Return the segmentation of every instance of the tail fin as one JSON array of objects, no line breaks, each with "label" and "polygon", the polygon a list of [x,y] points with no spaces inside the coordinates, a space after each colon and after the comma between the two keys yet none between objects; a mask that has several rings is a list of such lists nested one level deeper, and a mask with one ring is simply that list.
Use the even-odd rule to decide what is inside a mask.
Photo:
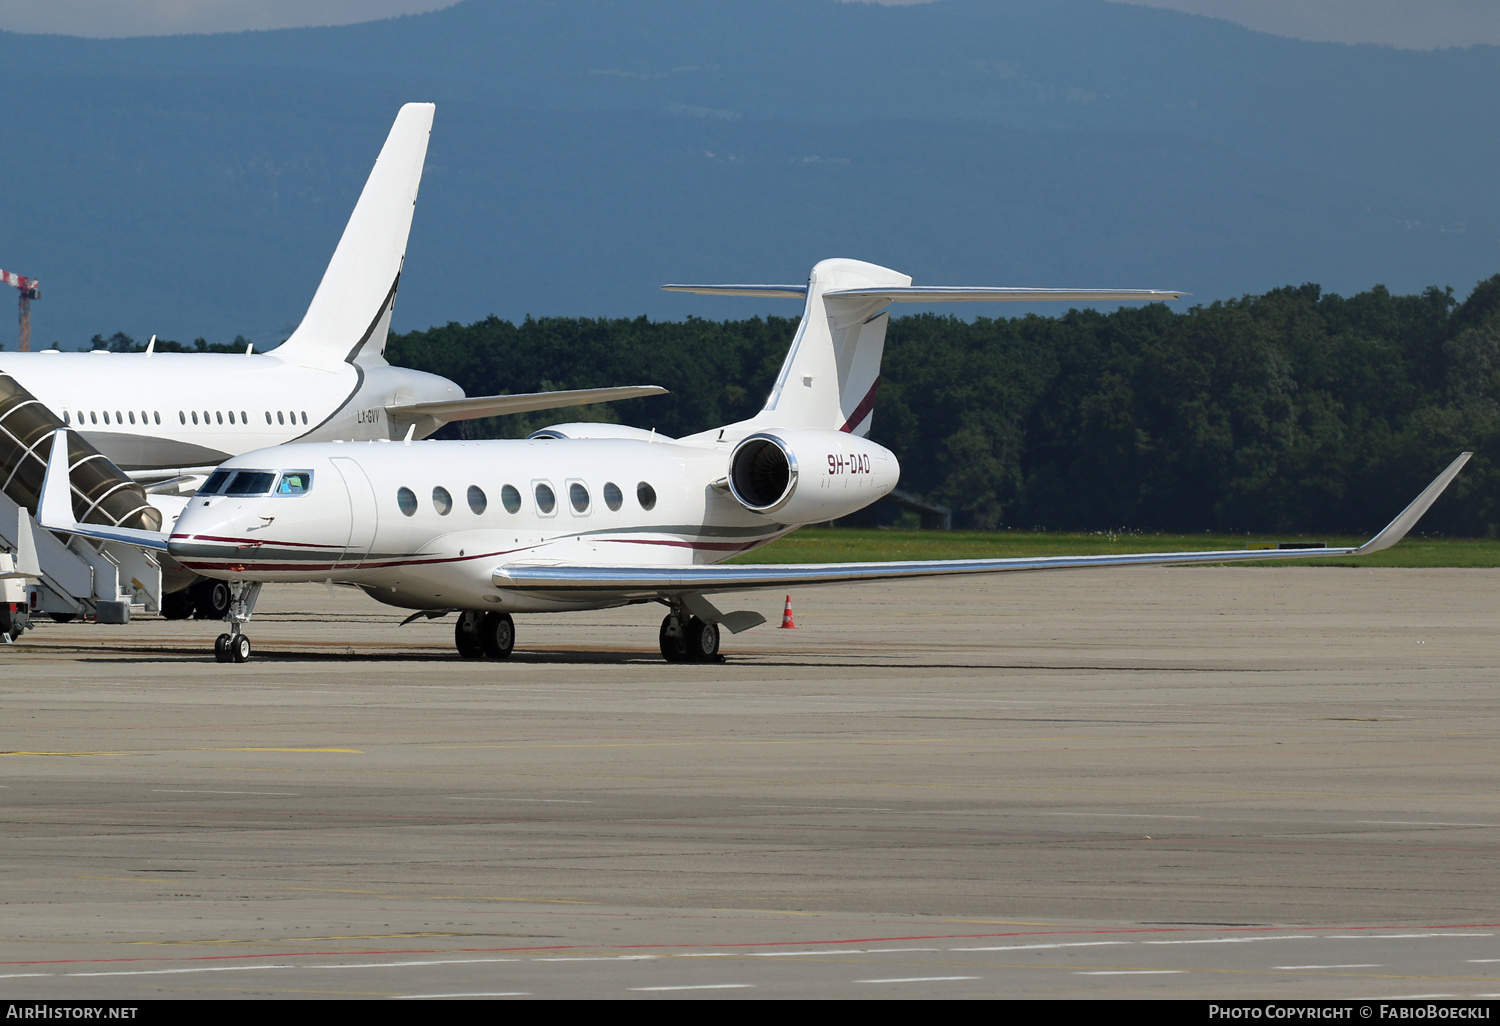
[{"label": "tail fin", "polygon": [[298,329],[272,353],[291,362],[309,366],[329,366],[344,362],[381,364],[435,110],[431,103],[408,103],[401,108],[312,301]]},{"label": "tail fin", "polygon": [[909,276],[875,264],[843,258],[820,261],[813,269],[806,285],[666,285],[662,289],[699,294],[775,298],[806,298],[803,318],[764,409],[746,427],[807,427],[840,430],[864,437],[870,430],[889,315],[885,310],[892,302],[1011,301],[1134,302],[1178,299],[1186,293],[1150,290],[1115,290],[961,287],[913,287]]},{"label": "tail fin", "polygon": [[885,311],[890,301],[880,296],[837,297],[827,293],[849,289],[910,286],[911,277],[877,265],[846,259],[832,259],[819,262],[810,273],[803,318],[776,382],[759,419],[775,422],[778,426],[831,428],[863,436],[870,430],[889,315]]}]

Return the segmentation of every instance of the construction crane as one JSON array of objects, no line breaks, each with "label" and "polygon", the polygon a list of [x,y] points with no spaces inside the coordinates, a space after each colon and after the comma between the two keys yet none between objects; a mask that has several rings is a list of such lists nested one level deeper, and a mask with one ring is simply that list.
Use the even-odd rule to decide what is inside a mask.
[{"label": "construction crane", "polygon": [[15,287],[19,290],[19,352],[30,352],[30,335],[29,312],[30,301],[39,297],[38,280],[0,269],[0,282]]}]

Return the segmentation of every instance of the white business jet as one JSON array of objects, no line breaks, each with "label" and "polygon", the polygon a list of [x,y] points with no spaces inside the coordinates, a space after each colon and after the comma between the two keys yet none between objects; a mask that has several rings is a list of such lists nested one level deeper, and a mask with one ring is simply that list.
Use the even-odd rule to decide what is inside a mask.
[{"label": "white business jet", "polygon": [[765,407],[751,419],[676,440],[618,425],[562,424],[522,440],[287,445],[245,454],[225,462],[192,498],[170,534],[77,525],[66,499],[66,446],[54,441],[39,517],[43,527],[163,550],[191,570],[232,583],[231,629],[215,643],[219,661],[247,660],[251,644],[241,630],[263,582],[334,581],[358,586],[380,602],[419,611],[407,619],[457,612],[456,645],[462,656],[504,658],[513,650],[515,613],[601,608],[656,601],[668,608],[659,632],[660,650],[668,662],[717,660],[721,627],[737,633],[765,621],[756,611],[720,612],[707,596],[750,589],[1004,571],[1219,562],[1360,554],[1384,549],[1404,536],[1470,456],[1462,454],[1387,528],[1360,547],[1307,550],[1241,550],[1094,556],[802,565],[718,565],[801,526],[847,515],[891,492],[900,477],[895,454],[867,439],[890,303],[905,301],[1050,299],[1135,301],[1177,298],[1174,292],[915,288],[896,271],[847,259],[818,263],[806,286],[675,286],[704,294],[805,296],[805,314]]},{"label": "white business jet", "polygon": [[0,368],[122,470],[141,481],[170,478],[180,470],[196,478],[231,455],[291,441],[424,437],[450,421],[659,394],[665,390],[655,386],[469,398],[457,384],[437,375],[388,365],[383,356],[435,110],[433,103],[409,103],[401,108],[303,320],[290,337],[269,353],[211,354],[88,352],[0,353]]}]

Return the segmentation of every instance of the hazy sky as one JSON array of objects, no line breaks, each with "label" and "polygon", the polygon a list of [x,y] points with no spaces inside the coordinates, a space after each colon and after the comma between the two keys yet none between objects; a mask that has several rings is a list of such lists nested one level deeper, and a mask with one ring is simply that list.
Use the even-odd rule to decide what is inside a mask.
[{"label": "hazy sky", "polygon": [[[449,7],[457,0],[157,0],[0,0],[0,29],[22,32],[55,33],[101,37],[235,31],[297,26],[343,24]],[[1500,44],[1500,0],[1112,0],[1223,18],[1266,32],[1310,40],[1377,43],[1419,49],[1484,43]],[[926,0],[863,0],[888,3],[930,2]]]}]

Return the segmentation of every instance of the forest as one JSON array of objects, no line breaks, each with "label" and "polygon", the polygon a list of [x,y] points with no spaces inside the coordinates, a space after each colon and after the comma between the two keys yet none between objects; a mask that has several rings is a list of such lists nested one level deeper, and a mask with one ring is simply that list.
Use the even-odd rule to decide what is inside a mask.
[{"label": "forest", "polygon": [[[899,455],[904,489],[953,508],[956,527],[1197,532],[1366,532],[1380,528],[1462,449],[1477,455],[1422,524],[1424,532],[1471,537],[1500,537],[1500,281],[1497,274],[1460,302],[1450,289],[1430,288],[1419,295],[1393,295],[1381,286],[1346,298],[1309,284],[1180,310],[1165,305],[969,320],[926,314],[891,319],[871,437]],[[494,318],[390,336],[389,361],[447,376],[474,395],[642,383],[663,384],[672,394],[610,405],[448,425],[439,437],[520,437],[548,423],[571,420],[616,420],[679,436],[752,415],[763,402],[798,323],[795,318],[768,317],[737,321],[549,318],[513,322]],[[137,350],[132,339],[119,334],[96,345]]]}]

